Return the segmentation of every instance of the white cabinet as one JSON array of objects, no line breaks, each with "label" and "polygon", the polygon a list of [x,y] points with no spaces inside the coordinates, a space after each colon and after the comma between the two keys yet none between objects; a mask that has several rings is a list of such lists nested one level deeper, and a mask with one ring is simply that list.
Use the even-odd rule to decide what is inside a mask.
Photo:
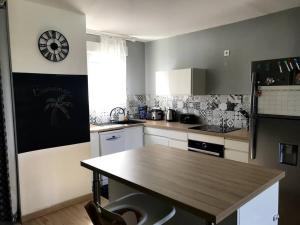
[{"label": "white cabinet", "polygon": [[249,201],[240,208],[237,212],[238,221],[238,225],[278,225],[278,218],[279,188],[279,183],[277,182],[254,198]]},{"label": "white cabinet", "polygon": [[248,163],[249,147],[249,142],[240,141],[234,140],[225,139],[225,158],[228,159],[243,162]]},{"label": "white cabinet", "polygon": [[[91,147],[91,156],[93,157],[97,157],[101,155],[109,154],[130,149],[132,149],[139,148],[143,146],[143,126],[139,126],[135,127],[130,127],[118,130],[109,131],[105,132],[94,132],[90,133]],[[106,146],[112,144],[115,148],[109,147],[109,150],[103,149],[103,146]]]},{"label": "white cabinet", "polygon": [[125,138],[124,131],[123,129],[121,130],[117,130],[105,132],[102,132],[99,134],[100,138],[100,155],[102,156],[111,154],[124,151],[125,149]]},{"label": "white cabinet", "polygon": [[206,89],[205,81],[206,83],[206,72],[204,69],[190,68],[183,69],[168,71],[160,71],[156,72],[156,95],[198,95],[205,94]]},{"label": "white cabinet", "polygon": [[131,127],[123,129],[125,130],[124,136],[125,134],[125,150],[131,149],[135,149],[138,148],[143,147],[143,126],[139,126],[135,127]]},{"label": "white cabinet", "polygon": [[216,144],[220,145],[224,145],[224,137],[215,136],[209,135],[200,134],[196,133],[188,133],[188,139],[204,142]]},{"label": "white cabinet", "polygon": [[146,134],[145,133],[144,138],[145,146],[154,145],[154,144],[158,144],[166,146],[169,146],[169,139],[165,137],[158,136]]},{"label": "white cabinet", "polygon": [[90,132],[90,136],[91,152],[91,157],[98,157],[100,154],[100,148],[99,137],[99,133],[97,132],[92,132],[91,134]]},{"label": "white cabinet", "polygon": [[188,145],[187,142],[187,133],[178,131],[163,129],[153,128],[149,127],[145,127],[144,130],[145,136],[144,134],[145,145],[147,146],[155,144],[158,144],[175,148],[186,150]]},{"label": "white cabinet", "polygon": [[240,151],[229,149],[225,149],[225,159],[228,159],[236,161],[248,163],[248,154],[245,153]]},{"label": "white cabinet", "polygon": [[[91,156],[94,157],[102,156],[119,152],[125,151],[125,150],[138,148],[143,146],[143,126],[138,126],[136,127],[130,127],[118,130],[109,131],[105,132],[96,132],[90,133],[91,145]],[[107,177],[101,176],[102,184],[105,185],[109,183]]]},{"label": "white cabinet", "polygon": [[169,147],[183,149],[183,150],[187,150],[188,148],[188,143],[186,142],[177,140],[169,139]]}]

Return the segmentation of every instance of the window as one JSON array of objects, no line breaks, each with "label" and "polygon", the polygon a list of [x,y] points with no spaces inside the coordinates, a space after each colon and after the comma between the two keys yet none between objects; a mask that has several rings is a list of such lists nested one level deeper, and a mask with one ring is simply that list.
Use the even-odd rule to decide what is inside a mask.
[{"label": "window", "polygon": [[88,69],[89,91],[90,116],[93,121],[97,123],[109,122],[109,114],[112,109],[117,106],[124,107],[126,106],[126,41],[121,39],[109,37],[101,37],[100,43],[96,42],[87,42],[87,55]]}]

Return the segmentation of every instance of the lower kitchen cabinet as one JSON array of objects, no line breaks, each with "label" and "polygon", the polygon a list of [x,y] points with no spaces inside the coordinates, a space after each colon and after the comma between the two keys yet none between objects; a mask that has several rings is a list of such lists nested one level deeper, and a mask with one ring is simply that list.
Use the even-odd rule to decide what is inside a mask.
[{"label": "lower kitchen cabinet", "polygon": [[144,129],[144,138],[145,146],[151,145],[158,144],[175,148],[186,150],[188,145],[187,142],[187,133],[178,131],[162,129],[146,127]]},{"label": "lower kitchen cabinet", "polygon": [[123,129],[125,130],[124,134],[125,138],[124,137],[125,145],[125,150],[131,149],[135,149],[138,148],[143,147],[143,126],[137,126],[135,127],[131,127]]},{"label": "lower kitchen cabinet", "polygon": [[240,151],[229,149],[225,149],[225,159],[235,160],[236,161],[248,163],[248,154]]},{"label": "lower kitchen cabinet", "polygon": [[177,148],[185,150],[189,149],[188,148],[188,143],[183,141],[181,141],[170,139],[169,142],[169,147]]},{"label": "lower kitchen cabinet", "polygon": [[[91,155],[92,157],[96,157],[101,155],[105,155],[112,153],[119,152],[121,151],[143,147],[143,126],[139,126],[135,127],[130,127],[119,130],[116,130],[104,132],[94,132],[90,134],[91,146]],[[115,147],[114,148],[111,146],[115,145]]]},{"label": "lower kitchen cabinet", "polygon": [[225,158],[228,159],[237,161],[242,162],[248,163],[249,151],[249,144],[248,142],[232,140],[225,139]]},{"label": "lower kitchen cabinet", "polygon": [[166,146],[169,146],[169,139],[165,137],[158,136],[146,134],[144,136],[144,140],[145,146],[154,145],[154,144],[158,144]]}]

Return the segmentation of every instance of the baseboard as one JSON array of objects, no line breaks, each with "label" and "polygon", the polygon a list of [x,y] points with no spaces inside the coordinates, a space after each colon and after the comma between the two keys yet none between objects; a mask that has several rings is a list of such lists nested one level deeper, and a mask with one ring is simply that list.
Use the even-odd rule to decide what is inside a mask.
[{"label": "baseboard", "polygon": [[92,194],[89,194],[82,196],[66,201],[55,205],[48,208],[43,209],[36,212],[32,213],[22,216],[21,221],[22,219],[22,223],[35,219],[60,210],[64,208],[72,206],[76,204],[81,203],[85,201],[88,201],[92,199]]}]

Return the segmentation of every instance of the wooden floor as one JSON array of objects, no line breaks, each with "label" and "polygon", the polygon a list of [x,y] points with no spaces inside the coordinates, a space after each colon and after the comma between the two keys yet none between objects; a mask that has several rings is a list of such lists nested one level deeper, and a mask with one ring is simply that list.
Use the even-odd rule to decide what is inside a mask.
[{"label": "wooden floor", "polygon": [[[77,204],[73,206],[66,208],[39,218],[23,223],[23,225],[92,225],[92,224],[86,212],[85,211],[84,207],[87,202],[82,202],[84,203]],[[102,205],[103,205],[107,204],[107,200],[101,200]]]}]

